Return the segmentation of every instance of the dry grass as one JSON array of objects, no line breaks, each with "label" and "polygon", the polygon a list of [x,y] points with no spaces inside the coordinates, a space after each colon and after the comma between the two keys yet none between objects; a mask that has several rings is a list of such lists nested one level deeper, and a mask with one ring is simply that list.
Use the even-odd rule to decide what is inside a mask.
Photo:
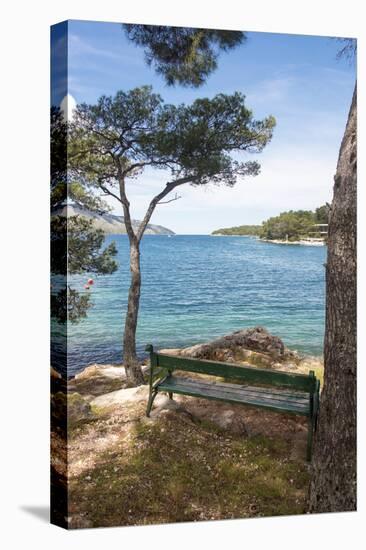
[{"label": "dry grass", "polygon": [[304,513],[308,483],[308,466],[302,458],[291,458],[291,444],[283,437],[230,435],[208,421],[193,422],[187,414],[168,411],[151,421],[144,417],[145,402],[129,405],[114,411],[93,411],[93,417],[73,429],[69,443],[69,487],[70,507],[70,528],[146,524],[296,514]]}]

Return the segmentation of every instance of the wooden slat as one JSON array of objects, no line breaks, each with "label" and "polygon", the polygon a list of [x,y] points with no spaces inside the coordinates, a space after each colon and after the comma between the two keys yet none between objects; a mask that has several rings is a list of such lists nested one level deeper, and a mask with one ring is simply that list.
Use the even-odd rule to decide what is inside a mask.
[{"label": "wooden slat", "polygon": [[227,387],[225,383],[217,384],[211,384],[208,382],[197,381],[184,378],[169,377],[163,383],[158,386],[159,391],[165,391],[193,396],[219,400],[235,403],[239,403],[268,409],[278,411],[283,411],[305,415],[309,415],[309,401],[303,398],[296,397],[292,399],[287,398],[281,399],[278,393],[271,395],[269,391],[265,396],[262,392],[256,392],[256,388],[239,388]]},{"label": "wooden slat", "polygon": [[[275,395],[277,394],[284,397],[286,396],[291,397],[295,396],[304,399],[309,400],[309,392],[303,392],[296,389],[293,390],[275,387],[270,387],[270,391],[267,387],[255,386],[255,389],[257,392],[261,392],[265,394],[269,391]],[[237,388],[237,387],[246,388],[253,388],[254,386],[247,384],[237,384],[229,383],[225,381],[225,385],[228,387]],[[210,381],[210,383],[215,384],[221,384],[224,382],[217,382],[214,380]],[[178,376],[174,375],[174,378],[178,378]]]},{"label": "wooden slat", "polygon": [[265,399],[276,400],[280,402],[291,402],[308,405],[309,401],[309,394],[303,393],[293,393],[277,391],[267,388],[260,388],[252,386],[246,386],[223,383],[213,383],[206,381],[172,376],[167,379],[166,384],[173,388],[177,386],[187,388],[192,388],[203,392],[207,390],[222,391],[236,395],[247,395],[261,399]]},{"label": "wooden slat", "polygon": [[242,379],[252,383],[267,384],[280,387],[289,387],[305,391],[313,391],[315,387],[315,377],[292,373],[285,373],[280,371],[259,369],[255,367],[238,365],[227,363],[223,363],[205,360],[199,360],[165,355],[163,354],[155,354],[159,366],[173,370],[177,370],[193,372],[218,376],[230,379]]},{"label": "wooden slat", "polygon": [[[286,412],[308,416],[309,412],[305,407],[294,406],[292,405],[285,406],[282,404],[268,402],[252,399],[240,399],[231,395],[226,395],[219,392],[208,392],[204,394],[198,394],[193,390],[189,390],[180,388],[176,388],[174,391],[170,390],[174,393],[182,394],[190,396],[199,397],[221,401],[247,405],[248,406],[257,407],[279,412]],[[164,391],[169,391],[168,389]]]},{"label": "wooden slat", "polygon": [[185,379],[175,379],[169,378],[166,382],[172,389],[176,387],[191,389],[198,392],[204,394],[207,392],[217,392],[221,394],[230,395],[244,399],[246,398],[260,400],[275,402],[279,404],[284,403],[285,407],[289,403],[302,406],[305,405],[307,408],[309,401],[309,397],[306,398],[297,396],[293,396],[274,394],[269,390],[265,393],[256,391],[256,387],[241,388],[237,386],[236,388],[228,387],[225,383],[213,385],[209,383],[198,383],[192,380],[191,383]]}]

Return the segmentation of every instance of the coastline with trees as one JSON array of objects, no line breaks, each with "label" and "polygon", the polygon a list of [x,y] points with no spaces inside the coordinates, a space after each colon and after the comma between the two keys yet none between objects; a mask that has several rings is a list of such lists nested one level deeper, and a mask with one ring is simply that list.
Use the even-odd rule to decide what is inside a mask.
[{"label": "coastline with trees", "polygon": [[245,225],[228,228],[219,229],[212,232],[212,236],[254,236],[265,242],[277,244],[292,244],[315,245],[322,245],[326,243],[328,222],[329,205],[325,204],[315,209],[315,211],[303,210],[282,212],[277,216],[272,217],[266,220],[260,225]]}]

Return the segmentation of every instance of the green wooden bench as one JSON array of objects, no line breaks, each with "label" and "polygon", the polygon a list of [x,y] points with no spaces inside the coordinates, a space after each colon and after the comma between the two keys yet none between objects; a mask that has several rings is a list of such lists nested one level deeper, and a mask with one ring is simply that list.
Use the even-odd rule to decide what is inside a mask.
[{"label": "green wooden bench", "polygon": [[[174,393],[234,403],[238,403],[253,407],[258,407],[278,412],[283,412],[301,415],[308,417],[307,460],[311,460],[312,444],[313,436],[316,426],[319,403],[319,392],[320,384],[311,370],[308,375],[297,374],[259,368],[205,360],[201,360],[171,356],[154,352],[153,345],[147,345],[146,349],[150,354],[149,396],[146,415],[150,415],[154,399],[159,392],[167,392],[171,400]],[[186,371],[224,378],[225,382],[189,378],[177,375],[174,371]],[[234,380],[239,383],[228,383],[226,380]]]}]

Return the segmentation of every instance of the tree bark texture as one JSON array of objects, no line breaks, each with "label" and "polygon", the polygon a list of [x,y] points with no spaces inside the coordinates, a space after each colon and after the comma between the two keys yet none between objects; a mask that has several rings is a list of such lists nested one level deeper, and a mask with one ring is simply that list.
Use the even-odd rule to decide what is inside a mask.
[{"label": "tree bark texture", "polygon": [[331,512],[356,510],[356,341],[356,263],[357,259],[356,238],[357,137],[356,130],[357,102],[355,89],[346,128],[340,150],[335,178],[333,199],[329,222],[328,253],[326,268],[326,321],[324,351],[325,372],[324,379],[324,387],[321,397],[319,419],[315,439],[309,501],[309,512]]},{"label": "tree bark texture", "polygon": [[137,358],[136,349],[136,333],[139,307],[141,284],[140,255],[139,242],[130,243],[130,260],[131,282],[128,297],[128,303],[125,324],[123,344],[123,361],[126,372],[126,377],[128,382],[134,385],[140,385],[144,383],[142,371]]}]

